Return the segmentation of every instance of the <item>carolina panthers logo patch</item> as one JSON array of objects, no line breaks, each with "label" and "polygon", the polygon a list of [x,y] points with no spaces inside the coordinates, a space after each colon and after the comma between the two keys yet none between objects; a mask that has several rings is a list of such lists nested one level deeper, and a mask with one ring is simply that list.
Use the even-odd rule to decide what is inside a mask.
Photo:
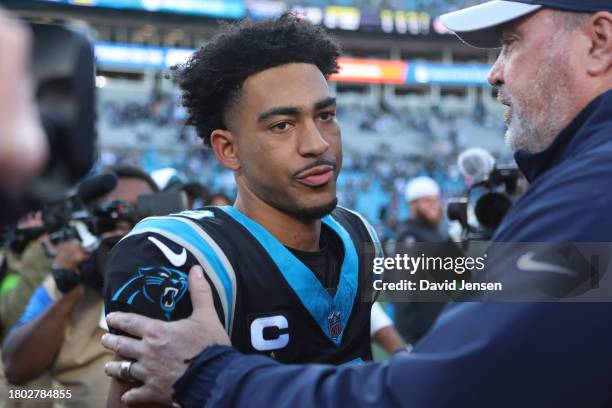
[{"label": "carolina panthers logo patch", "polygon": [[131,305],[137,299],[142,298],[154,305],[159,305],[167,320],[170,320],[171,313],[175,310],[177,304],[183,297],[188,289],[188,275],[178,270],[172,269],[165,266],[141,267],[137,275],[131,279],[115,292],[112,298],[113,302],[120,301]]}]

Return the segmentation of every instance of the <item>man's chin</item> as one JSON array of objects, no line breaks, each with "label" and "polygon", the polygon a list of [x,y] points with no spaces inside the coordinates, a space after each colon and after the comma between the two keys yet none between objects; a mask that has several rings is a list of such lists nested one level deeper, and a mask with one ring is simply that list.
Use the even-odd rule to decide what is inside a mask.
[{"label": "man's chin", "polygon": [[517,138],[517,135],[515,131],[510,127],[509,127],[506,132],[504,138],[506,146],[514,153],[518,151],[519,150],[524,149],[520,142]]},{"label": "man's chin", "polygon": [[295,209],[290,211],[293,215],[300,219],[311,220],[320,219],[329,214],[336,208],[338,200],[335,196],[332,201],[322,205],[305,207]]}]

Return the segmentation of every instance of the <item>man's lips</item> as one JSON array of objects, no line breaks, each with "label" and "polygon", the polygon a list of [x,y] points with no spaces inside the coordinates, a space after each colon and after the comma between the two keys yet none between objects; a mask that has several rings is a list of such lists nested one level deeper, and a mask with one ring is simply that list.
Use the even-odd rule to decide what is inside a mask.
[{"label": "man's lips", "polygon": [[310,186],[321,186],[329,182],[333,176],[334,167],[329,165],[320,165],[322,166],[317,166],[299,174],[296,176],[296,180],[301,183]]}]

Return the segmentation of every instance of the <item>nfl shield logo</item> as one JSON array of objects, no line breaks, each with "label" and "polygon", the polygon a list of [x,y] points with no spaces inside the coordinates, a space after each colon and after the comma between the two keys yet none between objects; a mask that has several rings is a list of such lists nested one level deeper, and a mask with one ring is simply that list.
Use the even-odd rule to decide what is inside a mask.
[{"label": "nfl shield logo", "polygon": [[334,311],[336,312],[332,312],[328,317],[328,320],[330,335],[333,340],[335,340],[340,336],[342,329],[340,314],[338,311]]}]

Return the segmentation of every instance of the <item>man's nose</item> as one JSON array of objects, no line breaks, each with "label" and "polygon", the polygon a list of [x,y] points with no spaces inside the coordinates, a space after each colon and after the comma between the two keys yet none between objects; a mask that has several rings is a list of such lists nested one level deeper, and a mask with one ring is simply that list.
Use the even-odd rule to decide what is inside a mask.
[{"label": "man's nose", "polygon": [[329,149],[330,145],[314,120],[308,120],[303,133],[300,138],[299,153],[303,156],[319,157]]},{"label": "man's nose", "polygon": [[487,80],[491,86],[498,87],[504,84],[503,72],[504,66],[502,56],[501,54],[497,59],[495,63],[489,72]]}]

